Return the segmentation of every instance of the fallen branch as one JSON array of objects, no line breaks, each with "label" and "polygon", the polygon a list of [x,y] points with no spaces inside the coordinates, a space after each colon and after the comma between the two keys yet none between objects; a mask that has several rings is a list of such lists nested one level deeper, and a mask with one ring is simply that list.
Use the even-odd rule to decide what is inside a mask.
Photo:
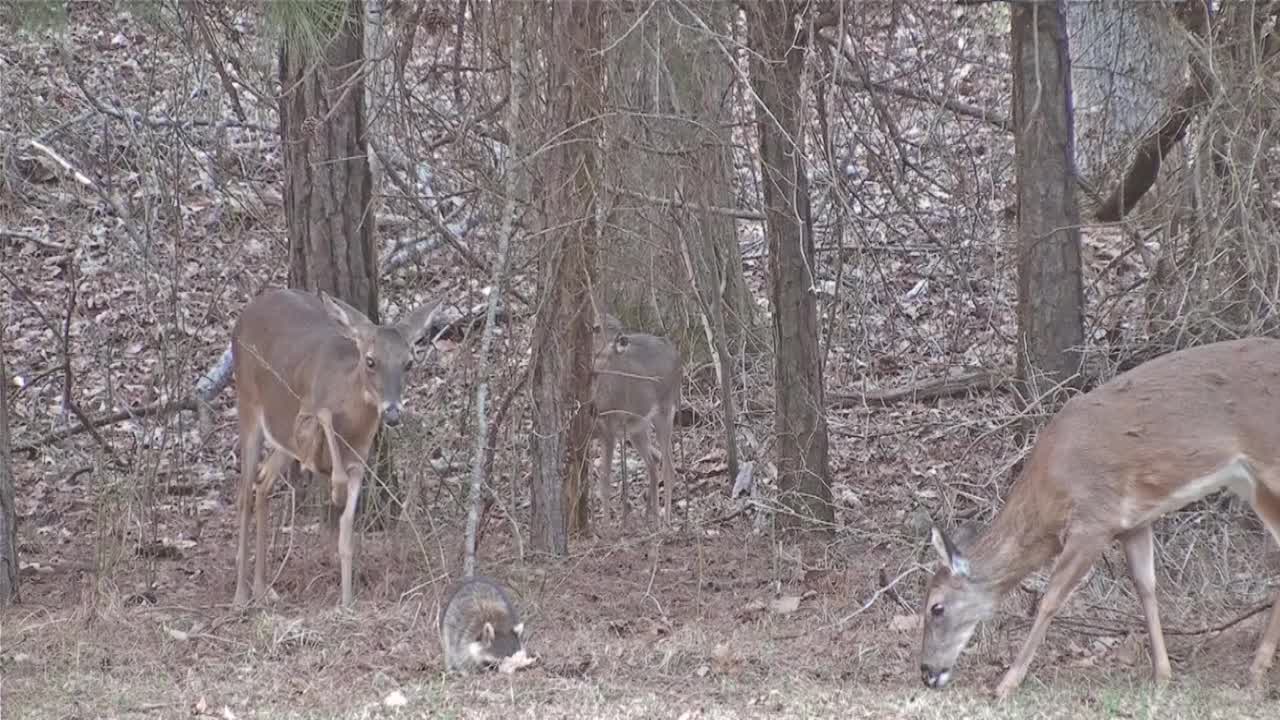
[{"label": "fallen branch", "polygon": [[87,422],[54,431],[29,444],[14,446],[13,452],[26,452],[30,459],[34,459],[39,448],[44,447],[85,432],[93,432],[102,427],[133,419],[149,417],[163,417],[176,412],[197,410],[197,398],[187,397],[179,400],[169,401],[160,401],[147,405],[129,409],[96,418],[86,418]]},{"label": "fallen branch", "polygon": [[993,391],[1005,385],[1010,374],[1002,370],[979,369],[963,375],[909,385],[905,387],[871,391],[860,393],[832,394],[828,399],[828,409],[851,409],[873,404],[886,405],[908,400],[920,402],[963,395],[973,391]]},{"label": "fallen branch", "polygon": [[1233,619],[1213,626],[1191,630],[1165,629],[1163,633],[1167,635],[1194,636],[1220,632],[1230,628],[1273,607],[1273,602],[1269,601],[1261,604]]}]

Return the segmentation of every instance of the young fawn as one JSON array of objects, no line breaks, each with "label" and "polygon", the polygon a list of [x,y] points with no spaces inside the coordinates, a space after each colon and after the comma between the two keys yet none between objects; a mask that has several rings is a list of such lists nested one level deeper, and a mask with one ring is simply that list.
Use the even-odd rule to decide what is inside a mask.
[{"label": "young fawn", "polygon": [[[616,318],[607,314],[593,325],[594,357],[593,361],[594,381],[592,400],[597,416],[592,433],[603,442],[603,467],[598,479],[597,494],[603,511],[608,515],[614,447],[620,438],[627,437],[645,462],[649,484],[646,519],[652,524],[657,514],[657,485],[659,478],[659,462],[649,441],[649,428],[654,428],[661,461],[665,514],[670,519],[673,487],[675,480],[672,440],[674,416],[680,393],[682,362],[679,352],[668,339],[648,334],[625,332]],[[626,503],[624,478],[622,503]]]}]

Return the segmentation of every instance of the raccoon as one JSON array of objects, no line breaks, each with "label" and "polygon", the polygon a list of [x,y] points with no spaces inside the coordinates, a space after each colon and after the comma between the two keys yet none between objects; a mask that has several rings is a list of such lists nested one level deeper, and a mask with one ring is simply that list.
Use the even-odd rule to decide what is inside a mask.
[{"label": "raccoon", "polygon": [[493,669],[504,659],[515,654],[523,649],[523,624],[502,585],[493,579],[477,576],[462,581],[453,587],[443,598],[439,620],[440,640],[447,670],[465,674],[474,669]]}]

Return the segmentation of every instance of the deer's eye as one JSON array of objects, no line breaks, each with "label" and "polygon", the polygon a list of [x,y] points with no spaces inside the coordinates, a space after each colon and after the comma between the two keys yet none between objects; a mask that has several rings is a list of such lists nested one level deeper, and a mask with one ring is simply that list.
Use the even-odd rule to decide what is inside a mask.
[{"label": "deer's eye", "polygon": [[404,364],[404,369],[406,372],[410,370],[413,364],[413,360],[407,360]]},{"label": "deer's eye", "polygon": [[368,355],[365,359],[365,363],[368,368],[374,368],[376,365],[376,360],[372,355]]},{"label": "deer's eye", "polygon": [[943,605],[940,603],[936,603],[930,607],[930,613],[935,617],[941,617],[944,613],[945,610]]}]

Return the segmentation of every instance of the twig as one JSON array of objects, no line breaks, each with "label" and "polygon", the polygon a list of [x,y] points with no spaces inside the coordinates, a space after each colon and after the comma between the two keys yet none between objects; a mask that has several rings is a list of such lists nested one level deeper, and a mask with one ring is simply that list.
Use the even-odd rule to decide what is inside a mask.
[{"label": "twig", "polygon": [[67,262],[68,272],[69,294],[63,326],[61,343],[62,367],[64,380],[63,395],[64,408],[70,408],[79,421],[85,425],[93,438],[115,461],[121,462],[114,449],[94,426],[90,425],[87,416],[73,394],[74,378],[70,350],[70,327],[78,296],[79,277],[74,255]]},{"label": "twig", "polygon": [[878,580],[881,587],[886,588],[886,594],[897,604],[909,613],[914,612],[914,608],[907,604],[895,588],[892,587],[888,580],[885,567],[881,567],[878,571]]},{"label": "twig", "polygon": [[843,618],[838,623],[841,627],[854,617],[864,612],[872,606],[878,600],[880,596],[893,590],[894,586],[906,577],[920,570],[922,566],[916,565],[902,572],[889,583],[883,585],[874,592],[861,607]]}]

